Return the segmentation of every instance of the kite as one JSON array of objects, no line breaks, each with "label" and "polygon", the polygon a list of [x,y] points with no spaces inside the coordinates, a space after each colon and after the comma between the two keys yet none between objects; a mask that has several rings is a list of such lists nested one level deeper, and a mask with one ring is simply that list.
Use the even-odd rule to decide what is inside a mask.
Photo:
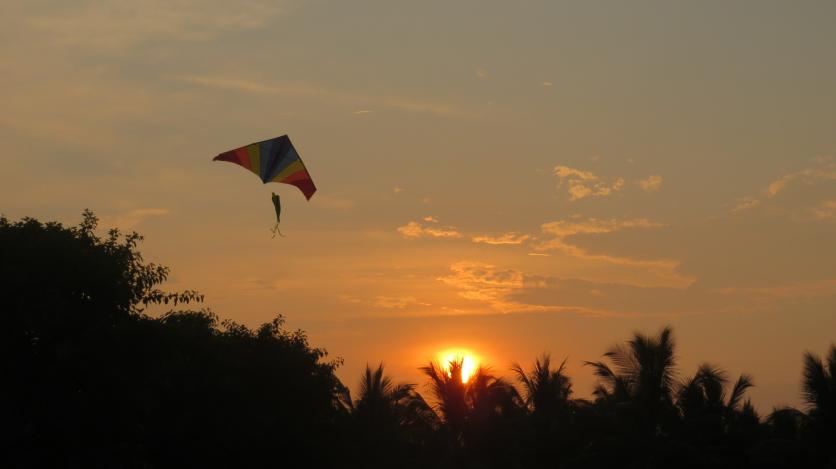
[{"label": "kite", "polygon": [[[286,134],[279,137],[251,144],[219,154],[212,161],[225,161],[237,164],[251,171],[259,177],[263,183],[276,182],[294,185],[303,193],[308,201],[317,190],[302,160]],[[281,234],[279,228],[281,209],[279,196],[273,192],[272,199],[276,214],[276,223],[272,230],[274,237],[276,233]]]}]

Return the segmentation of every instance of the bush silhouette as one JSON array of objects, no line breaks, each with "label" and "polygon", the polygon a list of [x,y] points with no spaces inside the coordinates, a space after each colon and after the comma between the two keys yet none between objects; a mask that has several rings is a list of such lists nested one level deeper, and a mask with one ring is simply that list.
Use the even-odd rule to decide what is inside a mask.
[{"label": "bush silhouette", "polygon": [[95,235],[96,219],[89,211],[77,228],[25,219],[15,223],[0,218],[0,267],[4,280],[0,285],[0,304],[4,319],[4,424],[11,449],[4,456],[11,467],[127,467],[192,466],[230,467],[272,465],[298,455],[313,466],[332,465],[337,452],[322,449],[336,447],[335,396],[340,384],[333,372],[338,362],[324,362],[325,351],[309,347],[305,334],[283,330],[281,316],[255,330],[230,322],[220,323],[211,311],[171,311],[155,319],[142,313],[148,303],[188,303],[202,299],[196,292],[166,293],[158,289],[169,273],[165,267],[144,263],[137,249],[140,236],[112,231],[103,240]]},{"label": "bush silhouette", "polygon": [[[80,226],[70,227],[28,219],[12,222],[0,216],[0,342],[3,348],[0,395],[4,450],[0,455],[2,467],[169,467],[548,468],[836,468],[836,347],[831,347],[823,358],[811,353],[804,354],[801,384],[808,409],[776,408],[762,419],[745,394],[755,381],[745,373],[732,383],[721,368],[703,363],[692,377],[677,377],[674,333],[668,326],[655,335],[637,334],[606,352],[602,361],[586,362],[599,379],[591,400],[576,397],[564,363],[555,368],[546,353],[528,370],[517,364],[510,369],[519,386],[483,367],[464,382],[461,360],[422,367],[430,399],[425,400],[416,384],[398,384],[385,374],[383,365],[365,368],[355,399],[334,373],[341,361],[328,359],[325,350],[312,347],[302,331],[286,331],[282,316],[255,329],[220,319],[208,309],[188,309],[203,300],[197,291],[167,292],[161,289],[170,271],[165,267],[145,262],[137,249],[142,237],[113,230],[98,237],[96,216],[86,211]],[[150,315],[148,305],[175,308]]]}]

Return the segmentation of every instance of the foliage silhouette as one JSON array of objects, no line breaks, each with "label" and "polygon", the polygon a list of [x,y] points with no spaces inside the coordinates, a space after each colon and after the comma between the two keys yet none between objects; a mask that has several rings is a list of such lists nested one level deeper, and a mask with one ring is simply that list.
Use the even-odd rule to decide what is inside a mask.
[{"label": "foliage silhouette", "polygon": [[230,322],[220,323],[211,311],[171,311],[156,318],[143,314],[146,304],[188,302],[201,299],[197,292],[165,293],[158,288],[168,275],[167,268],[145,263],[137,250],[138,234],[121,235],[115,229],[102,239],[95,235],[96,218],[88,211],[78,228],[26,219],[14,223],[0,218],[0,305],[6,323],[2,330],[3,356],[2,378],[3,426],[9,449],[2,454],[4,467],[69,467],[258,466],[299,453],[314,465],[332,465],[337,458],[335,452],[323,452],[322,447],[337,447],[335,392],[340,384],[333,372],[339,362],[323,362],[325,351],[309,347],[305,334],[283,330],[281,317],[255,330]]},{"label": "foliage silhouette", "polygon": [[348,415],[345,438],[351,442],[352,451],[349,455],[352,465],[367,467],[391,467],[397,461],[398,467],[426,467],[426,449],[434,444],[434,432],[439,424],[436,415],[420,394],[416,392],[414,384],[394,384],[391,379],[384,374],[384,367],[382,363],[373,371],[368,365],[360,381],[358,398],[353,401],[348,388],[343,387],[339,397],[343,409]]},{"label": "foliage silhouette", "polygon": [[591,400],[575,397],[565,360],[556,368],[547,353],[536,359],[529,370],[515,363],[510,370],[519,387],[484,367],[463,381],[463,359],[422,366],[431,401],[424,400],[416,384],[396,383],[386,375],[383,364],[364,369],[355,396],[334,375],[341,360],[328,360],[325,350],[312,347],[303,331],[287,331],[281,316],[254,329],[218,317],[207,309],[176,309],[151,315],[149,305],[185,307],[203,300],[197,291],[167,292],[160,288],[170,274],[167,268],[144,261],[138,250],[139,234],[114,231],[98,237],[96,217],[87,210],[79,227],[67,227],[26,218],[14,223],[0,216],[0,312],[5,322],[0,334],[3,350],[0,395],[4,448],[0,461],[3,467],[199,467],[518,468],[836,468],[836,347],[831,346],[824,358],[808,353],[803,356],[802,389],[807,409],[776,408],[762,420],[745,394],[754,380],[744,373],[732,382],[720,367],[703,363],[692,377],[677,377],[674,334],[669,326],[652,336],[636,333],[625,343],[610,348],[601,361],[585,362],[599,378]]}]

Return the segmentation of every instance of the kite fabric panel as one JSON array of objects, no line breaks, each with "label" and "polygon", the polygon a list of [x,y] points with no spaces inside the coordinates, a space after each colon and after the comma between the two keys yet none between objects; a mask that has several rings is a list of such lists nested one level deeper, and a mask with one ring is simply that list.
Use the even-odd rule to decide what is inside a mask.
[{"label": "kite fabric panel", "polygon": [[223,153],[215,157],[212,161],[225,161],[237,164],[251,171],[259,177],[263,183],[276,182],[294,185],[299,188],[308,201],[317,190],[304,164],[287,135],[284,135],[276,138],[255,143]]}]

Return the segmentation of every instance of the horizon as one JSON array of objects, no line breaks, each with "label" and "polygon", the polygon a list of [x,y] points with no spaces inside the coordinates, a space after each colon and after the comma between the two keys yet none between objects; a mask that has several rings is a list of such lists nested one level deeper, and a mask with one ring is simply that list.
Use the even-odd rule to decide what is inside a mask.
[{"label": "horizon", "polygon": [[[836,340],[836,65],[833,59],[835,3],[673,4],[662,2],[583,4],[535,1],[511,8],[501,2],[394,4],[386,2],[248,2],[235,8],[224,3],[84,2],[72,6],[46,1],[9,5],[2,19],[0,94],[6,106],[0,124],[1,213],[12,220],[27,216],[76,226],[85,207],[101,217],[101,226],[142,233],[144,258],[172,268],[168,290],[196,289],[216,314],[253,327],[282,313],[290,329],[304,329],[313,345],[345,360],[336,375],[353,390],[365,367],[383,361],[395,382],[426,383],[418,368],[450,349],[467,349],[497,374],[510,377],[512,362],[527,368],[544,351],[558,362],[566,358],[576,397],[589,397],[596,380],[584,365],[636,332],[654,334],[665,325],[674,326],[680,377],[693,375],[704,361],[723,368],[731,376],[750,373],[756,386],[747,393],[762,412],[781,405],[801,406],[802,353],[823,354]],[[219,153],[284,134],[290,136],[318,189],[309,202],[295,186],[262,183],[238,166],[211,161]],[[275,220],[270,191],[282,195],[282,238],[270,239]]]}]

